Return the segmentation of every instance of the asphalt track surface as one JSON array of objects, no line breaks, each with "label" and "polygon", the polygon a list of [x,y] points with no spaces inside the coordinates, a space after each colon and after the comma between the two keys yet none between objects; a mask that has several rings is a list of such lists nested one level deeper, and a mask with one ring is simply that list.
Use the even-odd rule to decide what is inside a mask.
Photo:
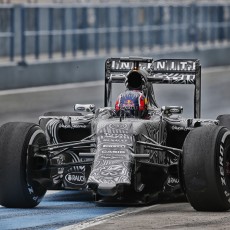
[{"label": "asphalt track surface", "polygon": [[[226,229],[230,229],[230,212],[217,213],[197,212],[187,203],[158,204],[147,207],[99,207],[93,201],[91,194],[82,192],[72,191],[49,191],[39,206],[31,210],[25,209],[7,209],[0,206],[0,229],[93,229],[97,230],[122,229]],[[98,107],[103,105],[103,81],[77,84],[70,84],[59,86],[55,86],[15,90],[0,91],[0,125],[9,121],[20,121],[37,122],[39,116],[48,111],[72,111],[73,104],[78,103],[93,103]],[[220,114],[230,113],[230,67],[203,69],[202,80],[202,117],[215,119]],[[155,87],[156,97],[160,105],[182,105],[184,108],[184,117],[193,117],[193,86],[176,85],[159,86]],[[114,92],[114,99],[118,94],[122,87],[118,84]]]}]

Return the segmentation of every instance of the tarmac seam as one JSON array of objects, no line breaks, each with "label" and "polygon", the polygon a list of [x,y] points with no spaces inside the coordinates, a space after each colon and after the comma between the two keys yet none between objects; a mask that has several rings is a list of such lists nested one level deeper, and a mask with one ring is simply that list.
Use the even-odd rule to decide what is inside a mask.
[{"label": "tarmac seam", "polygon": [[133,214],[148,210],[149,209],[159,206],[159,204],[149,206],[140,208],[127,208],[123,210],[117,211],[110,214],[103,215],[92,219],[80,222],[76,224],[71,225],[64,227],[58,229],[60,230],[81,230],[98,225],[104,223],[108,220],[119,217],[129,214]]}]

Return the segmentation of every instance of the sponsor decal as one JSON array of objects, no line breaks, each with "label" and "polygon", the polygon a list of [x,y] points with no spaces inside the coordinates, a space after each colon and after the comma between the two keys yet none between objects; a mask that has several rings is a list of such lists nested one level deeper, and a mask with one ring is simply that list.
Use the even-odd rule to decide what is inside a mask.
[{"label": "sponsor decal", "polygon": [[109,142],[109,144],[118,143],[120,144],[118,145],[122,145],[122,143],[131,144],[132,142],[132,135],[117,133],[119,134],[111,133],[105,133],[105,134],[98,136],[98,141],[103,143],[104,144]]},{"label": "sponsor decal", "polygon": [[76,123],[77,124],[72,123],[70,124],[60,124],[59,127],[62,128],[89,128],[89,126],[88,125]]},{"label": "sponsor decal", "polygon": [[33,200],[36,202],[40,202],[42,198],[43,197],[40,197],[36,195],[35,195],[33,187],[29,184],[27,184],[28,191],[30,195],[31,195]]},{"label": "sponsor decal", "polygon": [[[206,120],[208,119],[204,120],[205,119],[200,120],[194,119],[194,122],[202,123],[206,125],[211,125],[216,124],[216,120]],[[217,124],[218,124],[218,123],[217,122]]]},{"label": "sponsor decal", "polygon": [[123,154],[127,153],[123,150],[102,150],[101,153],[104,153],[109,154],[107,153],[112,154],[112,153],[119,154]]},{"label": "sponsor decal", "polygon": [[34,190],[33,190],[32,186],[31,186],[28,184],[27,183],[28,190],[30,194],[34,194]]},{"label": "sponsor decal", "polygon": [[175,126],[175,125],[171,127],[172,130],[183,131],[188,131],[194,129],[193,127],[189,127]]},{"label": "sponsor decal", "polygon": [[177,61],[173,60],[158,60],[153,63],[154,65],[154,70],[159,70],[178,71],[195,71],[196,69],[196,62],[192,61],[188,61],[178,60]]},{"label": "sponsor decal", "polygon": [[39,202],[38,197],[38,196],[34,196],[32,199],[37,202],[38,200]]},{"label": "sponsor decal", "polygon": [[170,184],[179,184],[179,179],[178,178],[170,177],[169,176],[167,183]]},{"label": "sponsor decal", "polygon": [[221,184],[226,186],[225,176],[224,169],[223,161],[224,149],[223,144],[225,143],[221,143],[220,148],[219,163],[219,167],[221,179]]},{"label": "sponsor decal", "polygon": [[131,138],[127,139],[124,139],[120,138],[122,139],[118,138],[120,139],[114,138],[105,138],[103,135],[101,139],[98,140],[102,142],[117,143],[122,143],[131,144],[132,143],[132,139]]},{"label": "sponsor decal", "polygon": [[109,154],[100,154],[97,159],[101,160],[105,160],[109,161],[106,163],[110,164],[114,164],[114,161],[120,160],[125,161],[129,161],[129,155],[125,154],[127,155],[121,154],[123,155],[119,154],[111,154],[113,155]]},{"label": "sponsor decal", "polygon": [[72,172],[65,175],[65,181],[71,184],[76,185],[84,185],[86,183],[85,179],[85,175],[81,172]]},{"label": "sponsor decal", "polygon": [[163,82],[170,82],[174,83],[172,82],[176,83],[180,82],[185,84],[192,83],[195,81],[195,75],[190,75],[186,74],[188,75],[182,74],[165,74],[161,77],[163,77]]},{"label": "sponsor decal", "polygon": [[[132,62],[122,62],[113,60],[112,62],[111,69],[114,70],[129,70],[133,69],[134,65],[134,63]],[[140,62],[139,67],[143,69],[148,69],[150,68],[152,63],[141,63]]]},{"label": "sponsor decal", "polygon": [[127,129],[128,127],[128,125],[126,124],[121,124],[123,123],[119,124],[111,124],[110,123],[109,128],[114,129],[120,129],[118,130],[123,129]]},{"label": "sponsor decal", "polygon": [[103,144],[102,147],[105,148],[124,148],[127,146],[125,145],[117,145],[113,144],[115,145]]},{"label": "sponsor decal", "polygon": [[220,181],[223,188],[224,194],[230,204],[230,195],[227,183],[226,184],[226,179],[225,179],[227,175],[224,174],[226,174],[224,168],[225,167],[224,164],[224,153],[225,141],[227,137],[228,136],[230,135],[230,131],[226,132],[223,136],[220,144],[219,155],[218,163],[219,169]]},{"label": "sponsor decal", "polygon": [[105,133],[105,137],[122,139],[130,139],[131,137],[131,135],[121,133],[115,134],[117,133]]}]

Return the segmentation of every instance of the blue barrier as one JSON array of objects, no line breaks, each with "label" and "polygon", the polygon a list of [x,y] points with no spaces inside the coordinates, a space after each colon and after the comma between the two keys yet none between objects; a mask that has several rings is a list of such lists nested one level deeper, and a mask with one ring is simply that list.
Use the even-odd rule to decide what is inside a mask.
[{"label": "blue barrier", "polygon": [[[7,39],[8,41],[8,43],[6,47],[7,51],[7,55],[4,55],[8,57],[10,61],[14,61],[15,51],[15,46],[14,42],[15,38],[15,10],[12,4],[2,4],[0,7],[0,39]],[[4,18],[6,18],[7,22],[4,22]],[[2,46],[1,49],[3,49]],[[1,50],[0,52],[1,54]]]},{"label": "blue barrier", "polygon": [[136,3],[131,5],[126,3],[118,4],[105,4],[101,5],[85,4],[23,4],[19,5],[7,4],[0,4],[0,46],[4,48],[0,50],[0,58],[7,58],[11,62],[16,61],[22,64],[32,59],[36,60],[53,59],[58,56],[64,59],[68,57],[77,58],[81,56],[96,56],[102,53],[107,55],[112,54],[132,53],[136,51],[140,52],[157,49],[161,50],[165,49],[170,50],[179,47],[191,48],[195,50],[211,45],[218,47],[223,45],[230,46],[230,3],[185,3],[181,2],[180,4],[173,2],[167,5],[162,3],[154,4],[146,3],[140,4]]}]

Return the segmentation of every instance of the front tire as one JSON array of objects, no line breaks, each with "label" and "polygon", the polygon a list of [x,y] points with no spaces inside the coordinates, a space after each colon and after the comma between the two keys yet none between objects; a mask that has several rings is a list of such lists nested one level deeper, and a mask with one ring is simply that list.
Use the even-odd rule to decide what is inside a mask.
[{"label": "front tire", "polygon": [[186,138],[183,146],[182,161],[182,177],[186,195],[191,205],[198,211],[227,211],[230,207],[230,131],[224,127],[220,126],[216,126],[209,126],[196,128],[190,132]]},{"label": "front tire", "polygon": [[38,125],[30,123],[18,122],[11,122],[3,125],[0,129],[0,204],[6,207],[13,208],[30,208],[34,207],[38,205],[45,194],[47,190],[33,179],[31,168],[28,162],[30,162],[29,156],[31,153],[29,147],[31,145],[43,146],[47,144],[46,143],[45,135]]},{"label": "front tire", "polygon": [[77,112],[73,112],[59,111],[49,111],[51,112],[47,112],[42,115],[46,118],[43,118],[39,121],[39,125],[42,129],[43,130],[45,131],[46,125],[51,118],[49,117],[62,116],[82,116],[82,114]]}]

